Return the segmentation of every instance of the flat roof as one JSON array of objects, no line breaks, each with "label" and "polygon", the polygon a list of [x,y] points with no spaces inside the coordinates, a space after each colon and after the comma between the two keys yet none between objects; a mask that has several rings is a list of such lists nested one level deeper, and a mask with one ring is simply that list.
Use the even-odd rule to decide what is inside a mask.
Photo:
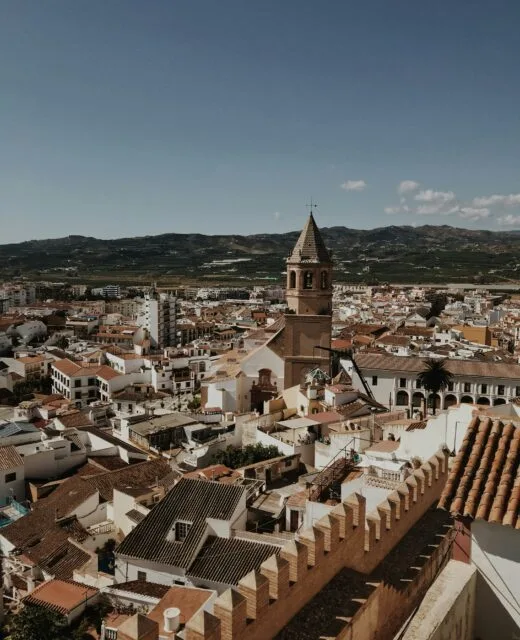
[{"label": "flat roof", "polygon": [[301,418],[296,418],[282,421],[278,422],[278,424],[289,429],[297,429],[306,428],[310,426],[315,426],[320,423],[316,421],[305,417],[299,417]]}]

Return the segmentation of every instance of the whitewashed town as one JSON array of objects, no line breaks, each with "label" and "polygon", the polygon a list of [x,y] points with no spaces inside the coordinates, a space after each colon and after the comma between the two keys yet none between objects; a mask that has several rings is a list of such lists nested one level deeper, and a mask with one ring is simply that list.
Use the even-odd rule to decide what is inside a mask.
[{"label": "whitewashed town", "polygon": [[334,262],[311,212],[291,253],[280,267],[285,284],[248,288],[190,287],[168,290],[156,285],[125,287],[108,282],[95,290],[85,285],[17,279],[0,284],[0,546],[2,557],[2,619],[7,623],[29,611],[46,623],[68,629],[64,638],[110,640],[265,640],[366,639],[515,638],[520,627],[520,294],[482,287],[368,286],[335,281]]}]

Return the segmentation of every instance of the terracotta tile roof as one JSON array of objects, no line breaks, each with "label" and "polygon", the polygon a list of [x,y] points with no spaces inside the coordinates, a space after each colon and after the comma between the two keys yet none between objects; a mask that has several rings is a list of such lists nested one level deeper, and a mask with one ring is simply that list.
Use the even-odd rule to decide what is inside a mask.
[{"label": "terracotta tile roof", "polygon": [[[237,538],[223,538],[212,536],[208,536],[202,548],[190,568],[187,575],[200,579],[230,585],[236,585],[246,575],[251,571],[258,570],[261,564],[271,556],[279,554],[280,547],[263,543],[252,542]],[[224,562],[223,558],[233,558],[231,562]]]},{"label": "terracotta tile roof", "polygon": [[169,587],[165,585],[141,580],[136,580],[123,583],[117,583],[110,587],[110,591],[115,590],[149,596],[155,598],[160,599],[169,591]]},{"label": "terracotta tile roof", "polygon": [[447,510],[454,516],[461,516],[509,526],[520,530],[520,428],[512,424],[489,418],[475,416],[468,427],[461,447],[456,457],[438,506]]},{"label": "terracotta tile roof", "polygon": [[333,424],[344,420],[344,416],[341,414],[331,410],[332,411],[324,411],[314,414],[310,417],[315,421],[321,424]]},{"label": "terracotta tile roof", "polygon": [[[138,558],[181,568],[189,568],[200,547],[205,535],[207,526],[206,518],[214,518],[229,521],[246,492],[245,488],[216,482],[182,478],[150,512],[147,517],[130,532],[117,549],[117,555],[133,558]],[[171,538],[171,529],[177,519],[192,523],[184,540],[179,542]]]},{"label": "terracotta tile roof", "polygon": [[376,340],[377,345],[402,346],[406,347],[410,345],[410,340],[408,337],[400,335],[387,335],[381,337]]},{"label": "terracotta tile roof", "polygon": [[125,514],[130,520],[136,524],[140,523],[146,516],[146,515],[139,511],[135,509],[131,509]]},{"label": "terracotta tile roof", "polygon": [[83,480],[94,489],[99,491],[100,495],[104,500],[109,501],[113,500],[113,489],[119,489],[123,490],[131,486],[136,487],[153,486],[159,480],[170,473],[170,467],[168,463],[165,459],[156,459],[135,464],[122,469],[99,474]]},{"label": "terracotta tile roof", "polygon": [[[446,366],[454,376],[515,379],[520,379],[520,366],[507,363],[493,363],[470,360],[446,359]],[[365,351],[356,355],[356,362],[361,370],[379,370],[390,371],[397,375],[401,372],[418,373],[424,370],[425,360],[418,357],[397,356],[371,353]]]},{"label": "terracotta tile roof", "polygon": [[4,446],[0,448],[0,469],[5,470],[9,470],[15,467],[19,467],[24,465],[23,459],[21,457],[14,446]]},{"label": "terracotta tile roof", "polygon": [[424,421],[418,421],[412,422],[407,426],[406,431],[413,431],[421,429],[425,429],[427,425],[428,424],[426,420],[422,420]]},{"label": "terracotta tile roof", "polygon": [[68,359],[63,359],[53,363],[52,367],[56,369],[64,375],[69,377],[75,375],[77,371],[82,368],[77,364]]},{"label": "terracotta tile roof", "polygon": [[84,426],[94,426],[94,424],[86,414],[80,411],[72,411],[69,413],[67,413],[56,416],[56,420],[58,420],[66,429],[71,428],[76,428]]},{"label": "terracotta tile roof", "polygon": [[121,375],[120,373],[116,371],[108,365],[103,365],[97,370],[96,375],[99,377],[107,381],[112,379]]},{"label": "terracotta tile roof", "polygon": [[164,630],[164,611],[169,608],[174,607],[180,609],[180,620],[181,624],[185,624],[212,596],[212,591],[206,589],[191,587],[171,586],[166,592],[160,601],[148,615],[148,617],[158,623],[160,630]]},{"label": "terracotta tile roof", "polygon": [[62,615],[67,615],[77,607],[88,599],[93,598],[99,591],[98,589],[82,584],[71,581],[57,580],[51,580],[41,584],[29,595],[24,598],[24,603],[33,605],[42,606]]},{"label": "terracotta tile roof", "polygon": [[391,453],[398,449],[400,445],[399,441],[387,440],[383,440],[370,446],[369,448],[365,449],[365,453],[369,454],[374,452],[383,453]]},{"label": "terracotta tile roof", "polygon": [[90,366],[84,365],[82,367],[68,358],[54,362],[52,366],[67,377],[76,377],[99,376],[105,380],[109,380],[116,377],[122,375],[116,371],[111,367],[107,365],[101,365],[95,364]]},{"label": "terracotta tile roof", "polygon": [[352,341],[349,339],[343,339],[340,338],[332,340],[331,347],[335,349],[350,349],[352,346]]},{"label": "terracotta tile roof", "polygon": [[38,566],[47,573],[55,578],[63,580],[72,579],[74,571],[82,567],[91,560],[90,554],[83,550],[73,543],[67,541],[62,544],[57,546],[47,557],[39,561]]},{"label": "terracotta tile roof", "polygon": [[112,501],[114,489],[122,489],[138,486],[152,486],[158,480],[170,473],[170,468],[166,460],[153,460],[132,465],[120,470],[99,473],[99,469],[93,469],[98,475],[76,475],[66,479],[47,497],[37,501],[30,513],[2,529],[2,535],[17,548],[22,550],[30,562],[34,564],[44,563],[55,549],[71,537],[81,542],[86,536],[86,532],[76,519],[70,516],[85,500],[99,492],[100,501]]},{"label": "terracotta tile roof", "polygon": [[16,361],[26,364],[30,364],[41,363],[45,360],[43,356],[39,355],[37,356],[29,356],[21,357]]}]

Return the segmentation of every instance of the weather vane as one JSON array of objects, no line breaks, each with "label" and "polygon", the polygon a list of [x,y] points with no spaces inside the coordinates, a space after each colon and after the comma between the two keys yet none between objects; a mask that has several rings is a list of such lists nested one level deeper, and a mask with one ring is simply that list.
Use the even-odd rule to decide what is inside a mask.
[{"label": "weather vane", "polygon": [[306,204],[306,207],[309,208],[311,214],[313,213],[313,209],[317,209],[318,205],[315,201],[314,203],[312,198],[311,196],[310,204]]}]

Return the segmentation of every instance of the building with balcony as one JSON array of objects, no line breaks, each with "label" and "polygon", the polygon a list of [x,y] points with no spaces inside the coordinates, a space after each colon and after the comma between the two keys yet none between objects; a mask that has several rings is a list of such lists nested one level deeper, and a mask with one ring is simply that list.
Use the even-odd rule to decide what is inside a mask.
[{"label": "building with balcony", "polygon": [[177,331],[176,327],[177,313],[177,299],[173,295],[162,293],[158,293],[153,289],[146,294],[141,306],[138,322],[148,333],[150,338],[151,346],[155,348],[163,348],[177,345]]}]

